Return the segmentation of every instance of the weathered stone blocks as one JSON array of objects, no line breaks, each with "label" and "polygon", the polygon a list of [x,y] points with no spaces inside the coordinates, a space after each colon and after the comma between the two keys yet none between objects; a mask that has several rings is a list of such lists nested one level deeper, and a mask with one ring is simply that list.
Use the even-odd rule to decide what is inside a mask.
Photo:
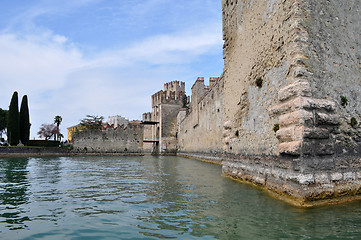
[{"label": "weathered stone blocks", "polygon": [[339,116],[335,114],[323,113],[319,113],[321,112],[315,114],[316,125],[340,125]]},{"label": "weathered stone blocks", "polygon": [[311,90],[311,88],[308,82],[301,81],[297,81],[299,82],[296,82],[287,86],[279,91],[278,96],[279,101],[284,101],[292,97],[297,96],[305,96],[309,97],[312,95]]},{"label": "weathered stone blocks", "polygon": [[292,155],[300,155],[302,152],[302,141],[291,141],[293,142],[288,142],[280,143],[278,148],[280,153]]},{"label": "weathered stone blocks", "polygon": [[281,127],[293,125],[312,125],[314,118],[313,113],[310,112],[305,110],[298,110],[293,112],[284,114],[279,117],[279,123]]}]

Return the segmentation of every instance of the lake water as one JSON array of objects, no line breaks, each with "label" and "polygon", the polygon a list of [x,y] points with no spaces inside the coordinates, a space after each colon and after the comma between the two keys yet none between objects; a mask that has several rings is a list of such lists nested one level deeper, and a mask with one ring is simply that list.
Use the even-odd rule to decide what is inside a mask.
[{"label": "lake water", "polygon": [[262,191],[221,176],[221,167],[199,161],[177,157],[60,157],[38,158],[0,158],[0,239],[361,239],[361,201],[341,205],[306,209],[297,208],[270,197]]}]

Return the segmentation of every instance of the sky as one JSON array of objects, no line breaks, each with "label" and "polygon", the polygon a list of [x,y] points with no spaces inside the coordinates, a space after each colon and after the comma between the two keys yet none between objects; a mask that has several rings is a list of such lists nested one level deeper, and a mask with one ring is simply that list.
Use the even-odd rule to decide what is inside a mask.
[{"label": "sky", "polygon": [[1,0],[0,5],[2,12],[0,18],[0,108],[8,109],[13,92],[17,91],[19,95],[19,107],[23,94],[28,96],[31,127],[31,139],[38,138],[37,133],[42,123],[53,123],[55,116],[60,115],[63,119],[60,132],[66,137],[68,127],[78,124],[87,115],[103,116],[107,120],[109,116],[121,115],[131,120],[141,119],[142,113],[151,111],[151,95],[163,89],[164,83],[176,80],[185,82],[187,95],[191,94],[190,89],[197,77],[219,77],[223,70],[222,46],[223,48],[221,0],[50,0]]}]

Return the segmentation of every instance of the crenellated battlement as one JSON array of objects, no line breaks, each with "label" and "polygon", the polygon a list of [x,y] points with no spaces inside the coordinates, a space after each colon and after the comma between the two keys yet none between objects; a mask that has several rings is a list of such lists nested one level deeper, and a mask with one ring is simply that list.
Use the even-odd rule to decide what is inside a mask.
[{"label": "crenellated battlement", "polygon": [[183,100],[185,93],[185,83],[183,82],[177,81],[173,81],[164,84],[164,91],[162,90],[152,95],[152,107],[156,106],[160,104],[179,104],[177,105],[183,104]]},{"label": "crenellated battlement", "polygon": [[172,82],[165,83],[164,86],[164,91],[179,92],[185,92],[185,84],[184,82],[176,81],[170,81]]},{"label": "crenellated battlement", "polygon": [[209,91],[215,84],[219,79],[219,77],[210,77],[209,80],[209,86],[205,85],[204,81],[204,77],[198,77],[191,89],[192,89],[192,104],[198,104],[198,103]]}]

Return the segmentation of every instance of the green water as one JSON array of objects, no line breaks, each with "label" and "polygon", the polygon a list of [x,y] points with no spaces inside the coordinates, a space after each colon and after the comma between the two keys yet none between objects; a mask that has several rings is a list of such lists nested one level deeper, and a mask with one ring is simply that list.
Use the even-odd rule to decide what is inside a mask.
[{"label": "green water", "polygon": [[309,209],[300,209],[271,198],[262,192],[249,186],[237,183],[221,176],[221,167],[194,160],[175,157],[66,157],[44,158],[0,158],[0,239],[361,239],[361,201],[342,205]]}]

